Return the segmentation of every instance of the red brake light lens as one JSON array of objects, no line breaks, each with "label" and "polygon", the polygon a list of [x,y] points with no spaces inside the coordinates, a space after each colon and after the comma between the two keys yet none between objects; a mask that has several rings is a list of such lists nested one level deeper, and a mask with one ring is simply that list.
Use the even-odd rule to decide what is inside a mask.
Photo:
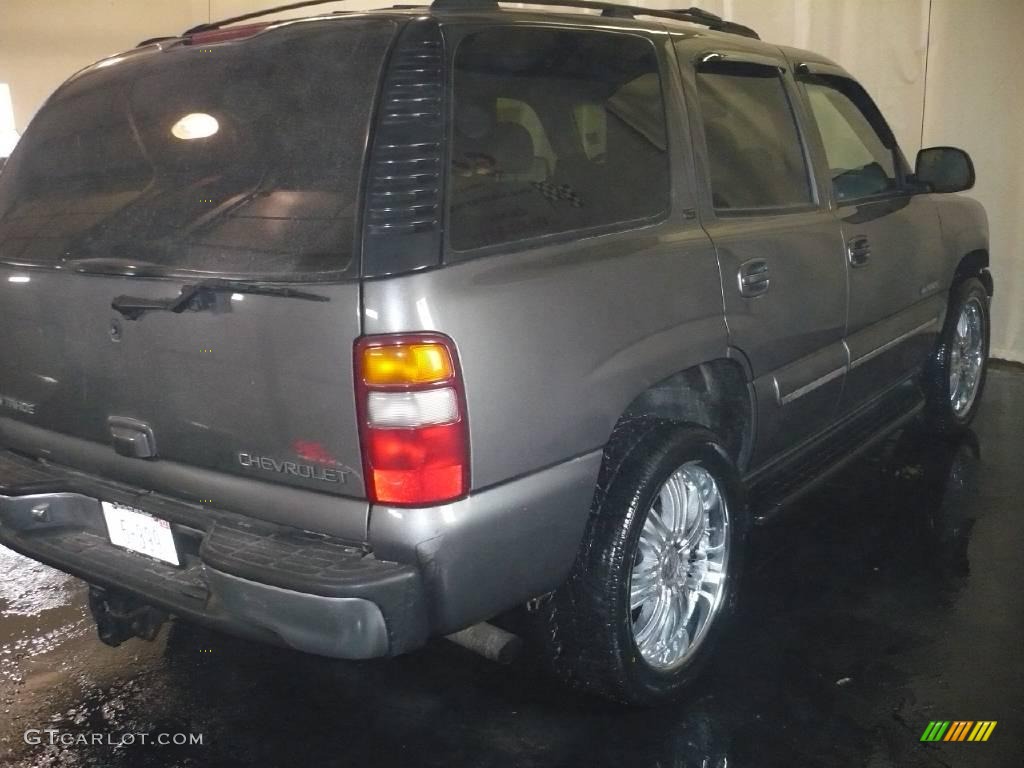
[{"label": "red brake light lens", "polygon": [[469,450],[463,386],[454,345],[449,338],[436,334],[367,336],[357,342],[355,353],[356,382],[364,467],[368,494],[374,503],[407,506],[424,506],[451,501],[465,496],[469,489]]},{"label": "red brake light lens", "polygon": [[258,23],[246,25],[234,26],[196,32],[184,37],[185,45],[193,45],[197,46],[214,44],[253,36],[269,27],[271,23]]},{"label": "red brake light lens", "polygon": [[465,493],[462,430],[458,424],[414,429],[397,429],[371,430],[367,458],[372,474],[373,494],[377,502],[419,506],[458,498]]}]

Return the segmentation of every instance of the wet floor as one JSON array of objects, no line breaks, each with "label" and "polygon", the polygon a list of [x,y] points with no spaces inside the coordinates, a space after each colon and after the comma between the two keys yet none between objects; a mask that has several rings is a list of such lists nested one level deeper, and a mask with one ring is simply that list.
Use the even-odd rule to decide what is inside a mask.
[{"label": "wet floor", "polygon": [[[658,710],[630,711],[567,692],[541,675],[528,657],[507,668],[493,665],[443,641],[401,659],[365,663],[335,662],[244,642],[175,622],[153,643],[134,641],[113,650],[95,640],[81,584],[0,548],[0,764],[7,766],[190,766],[445,766],[627,766],[631,768],[733,768],[737,766],[1024,766],[1024,534],[1024,369],[994,368],[974,431],[955,443],[934,443],[908,431],[811,497],[784,521],[755,534],[739,623],[687,700]],[[920,736],[931,720],[996,720],[998,724],[987,743],[921,743]],[[152,744],[160,736],[202,738],[202,744]]]}]

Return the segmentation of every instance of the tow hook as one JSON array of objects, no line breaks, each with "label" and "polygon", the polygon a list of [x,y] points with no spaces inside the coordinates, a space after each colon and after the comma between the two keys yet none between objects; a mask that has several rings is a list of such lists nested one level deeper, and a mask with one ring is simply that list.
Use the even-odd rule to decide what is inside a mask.
[{"label": "tow hook", "polygon": [[150,641],[155,639],[161,627],[168,617],[166,613],[126,595],[98,587],[90,586],[89,593],[89,606],[97,627],[99,638],[105,644],[115,648],[131,638],[139,638]]}]

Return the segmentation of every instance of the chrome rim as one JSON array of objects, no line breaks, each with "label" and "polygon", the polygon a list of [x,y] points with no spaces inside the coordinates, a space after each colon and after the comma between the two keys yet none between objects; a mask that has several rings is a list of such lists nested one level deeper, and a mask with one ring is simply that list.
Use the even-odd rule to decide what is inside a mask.
[{"label": "chrome rim", "polygon": [[951,404],[956,416],[963,416],[971,407],[976,397],[980,382],[985,357],[984,326],[984,314],[979,300],[973,297],[964,304],[955,327],[955,334],[951,345],[949,375],[949,390]]},{"label": "chrome rim", "polygon": [[713,475],[697,462],[690,462],[677,469],[661,488],[644,521],[630,578],[629,591],[633,639],[642,657],[653,667],[664,670],[677,666],[691,656],[702,641],[719,610],[725,590],[728,563],[729,521],[727,503]]}]

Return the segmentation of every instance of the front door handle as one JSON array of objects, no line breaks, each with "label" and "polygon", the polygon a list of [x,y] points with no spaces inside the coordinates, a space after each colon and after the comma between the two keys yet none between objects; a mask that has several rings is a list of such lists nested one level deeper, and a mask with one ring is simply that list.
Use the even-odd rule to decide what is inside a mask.
[{"label": "front door handle", "polygon": [[863,267],[869,262],[871,254],[870,241],[866,236],[860,235],[852,238],[848,241],[847,246],[848,259],[851,266],[855,268]]},{"label": "front door handle", "polygon": [[739,292],[743,297],[757,297],[767,292],[770,286],[770,272],[767,260],[760,258],[747,261],[740,265],[737,276]]}]

